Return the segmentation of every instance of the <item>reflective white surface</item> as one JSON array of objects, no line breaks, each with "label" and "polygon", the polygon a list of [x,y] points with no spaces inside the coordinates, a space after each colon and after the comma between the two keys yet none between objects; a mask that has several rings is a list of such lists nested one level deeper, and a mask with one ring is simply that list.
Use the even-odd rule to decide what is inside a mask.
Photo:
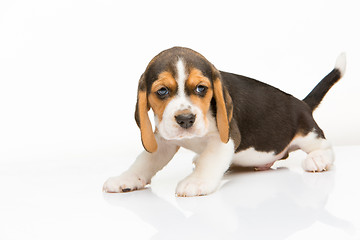
[{"label": "reflective white surface", "polygon": [[[192,152],[180,151],[169,165],[156,175],[151,186],[145,190],[120,194],[109,194],[100,192],[103,182],[112,174],[123,171],[127,167],[113,159],[102,161],[98,155],[63,157],[46,157],[33,161],[23,161],[9,157],[0,161],[0,188],[2,193],[0,200],[0,239],[359,239],[360,223],[360,194],[359,187],[360,147],[335,147],[336,165],[333,170],[323,173],[305,173],[300,166],[300,162],[304,155],[300,152],[293,153],[288,160],[278,162],[270,171],[256,172],[242,169],[227,174],[220,189],[215,193],[209,196],[190,198],[178,198],[174,195],[176,183],[192,171]],[[133,158],[133,156],[124,156],[124,158]]]}]

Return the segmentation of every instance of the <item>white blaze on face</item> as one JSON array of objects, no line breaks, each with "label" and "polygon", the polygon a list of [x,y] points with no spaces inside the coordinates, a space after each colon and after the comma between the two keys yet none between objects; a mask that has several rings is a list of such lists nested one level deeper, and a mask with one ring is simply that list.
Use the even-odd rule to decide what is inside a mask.
[{"label": "white blaze on face", "polygon": [[186,72],[184,64],[182,60],[180,59],[179,59],[176,65],[177,72],[177,76],[176,80],[178,84],[178,93],[177,91],[178,96],[185,100],[185,83],[188,76],[188,75]]},{"label": "white blaze on face", "polygon": [[[168,104],[163,112],[162,121],[158,122],[156,119],[156,124],[160,134],[164,138],[170,140],[179,140],[185,138],[202,137],[207,133],[208,129],[208,124],[205,123],[203,113],[200,108],[192,103],[190,99],[186,94],[185,88],[186,86],[186,81],[188,77],[183,60],[179,58],[178,62],[176,64],[176,70],[177,74],[176,78],[177,86],[177,91],[176,95]],[[176,121],[175,116],[182,111],[186,111],[197,116],[193,125],[193,126],[187,129],[182,128]]]}]

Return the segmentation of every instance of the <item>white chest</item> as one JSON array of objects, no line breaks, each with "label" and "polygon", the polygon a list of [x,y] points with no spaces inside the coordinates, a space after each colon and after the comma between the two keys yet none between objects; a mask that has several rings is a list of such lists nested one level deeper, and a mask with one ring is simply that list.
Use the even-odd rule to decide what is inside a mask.
[{"label": "white chest", "polygon": [[207,145],[207,138],[194,138],[190,139],[184,139],[180,141],[173,141],[175,144],[182,147],[192,151],[198,154],[201,154],[205,149]]}]

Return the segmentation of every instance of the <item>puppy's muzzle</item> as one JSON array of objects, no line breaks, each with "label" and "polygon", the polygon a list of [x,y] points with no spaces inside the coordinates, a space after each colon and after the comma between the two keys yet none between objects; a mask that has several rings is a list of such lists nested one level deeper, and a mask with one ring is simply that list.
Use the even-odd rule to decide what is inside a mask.
[{"label": "puppy's muzzle", "polygon": [[196,115],[192,114],[182,114],[175,116],[175,118],[176,121],[182,128],[187,129],[193,126],[194,123],[196,118]]}]

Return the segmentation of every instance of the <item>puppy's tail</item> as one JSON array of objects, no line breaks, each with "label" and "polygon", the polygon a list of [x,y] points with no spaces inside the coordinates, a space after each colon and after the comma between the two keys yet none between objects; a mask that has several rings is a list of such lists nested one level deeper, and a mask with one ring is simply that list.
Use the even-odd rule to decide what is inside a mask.
[{"label": "puppy's tail", "polygon": [[317,108],[322,100],[326,94],[335,83],[344,75],[346,67],[346,57],[345,53],[341,53],[338,57],[334,68],[331,72],[320,81],[317,85],[303,100],[311,109],[313,111]]}]

